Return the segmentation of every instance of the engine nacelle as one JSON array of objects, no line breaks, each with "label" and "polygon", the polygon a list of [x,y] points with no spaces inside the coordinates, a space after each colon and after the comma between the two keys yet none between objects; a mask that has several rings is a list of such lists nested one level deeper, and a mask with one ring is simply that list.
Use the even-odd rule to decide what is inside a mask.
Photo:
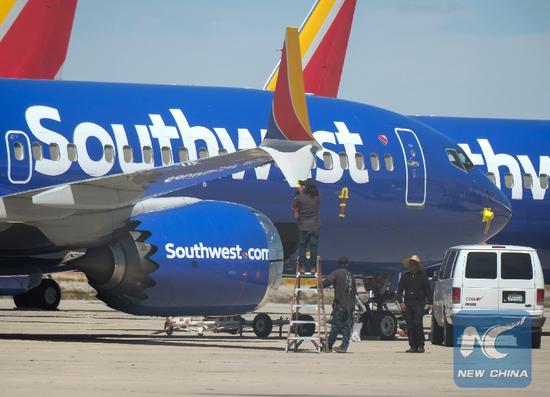
[{"label": "engine nacelle", "polygon": [[192,204],[144,213],[132,218],[129,229],[118,232],[112,243],[107,246],[88,249],[86,255],[74,261],[74,265],[86,273],[92,286],[98,291],[98,298],[117,310],[139,315],[229,315],[250,312],[260,304],[269,288],[278,286],[282,272],[283,250],[280,238],[274,225],[266,216],[242,205],[215,201],[200,201]]}]

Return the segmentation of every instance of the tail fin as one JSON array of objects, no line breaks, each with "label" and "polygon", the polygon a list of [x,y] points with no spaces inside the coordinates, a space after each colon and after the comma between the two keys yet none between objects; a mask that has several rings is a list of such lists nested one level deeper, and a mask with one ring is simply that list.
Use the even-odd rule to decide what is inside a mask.
[{"label": "tail fin", "polygon": [[314,139],[310,126],[304,89],[303,73],[301,63],[298,28],[290,27],[286,30],[285,40],[280,63],[280,78],[277,82],[273,98],[273,103],[267,133],[260,147],[269,153],[282,172],[290,186],[294,186],[298,180],[304,180],[308,177],[314,161],[313,155],[319,146]]},{"label": "tail fin", "polygon": [[[302,62],[304,75],[305,91],[320,96],[333,97],[337,96],[344,63],[353,17],[356,5],[356,0],[317,0],[317,1],[299,30]],[[279,69],[279,63],[273,71],[263,89],[274,91],[276,85]]]},{"label": "tail fin", "polygon": [[58,77],[66,57],[76,6],[77,0],[30,0],[26,1],[16,0],[1,0],[0,5],[0,77],[18,78],[51,79]]}]

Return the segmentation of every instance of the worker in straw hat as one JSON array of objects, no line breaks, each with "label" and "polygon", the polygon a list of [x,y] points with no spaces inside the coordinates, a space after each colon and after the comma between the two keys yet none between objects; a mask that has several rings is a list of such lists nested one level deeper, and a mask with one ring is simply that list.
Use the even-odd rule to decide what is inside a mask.
[{"label": "worker in straw hat", "polygon": [[404,313],[407,324],[407,331],[410,348],[406,351],[409,353],[424,353],[424,346],[425,342],[423,326],[423,317],[426,305],[430,308],[432,307],[432,293],[428,278],[425,273],[419,257],[416,254],[403,261],[404,266],[410,270],[401,276],[398,286],[397,298]]}]

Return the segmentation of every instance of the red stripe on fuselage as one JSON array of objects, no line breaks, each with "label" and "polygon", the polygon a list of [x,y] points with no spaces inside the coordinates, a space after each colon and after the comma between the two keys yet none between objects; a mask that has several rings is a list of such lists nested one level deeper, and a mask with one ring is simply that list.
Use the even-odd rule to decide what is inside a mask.
[{"label": "red stripe on fuselage", "polygon": [[0,43],[0,76],[14,78],[54,79],[64,62],[66,57],[76,5],[76,0],[30,0],[24,7]]}]

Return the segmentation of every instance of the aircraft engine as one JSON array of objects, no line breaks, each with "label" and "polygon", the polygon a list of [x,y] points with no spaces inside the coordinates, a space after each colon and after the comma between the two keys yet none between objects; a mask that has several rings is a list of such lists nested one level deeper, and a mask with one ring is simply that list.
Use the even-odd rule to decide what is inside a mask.
[{"label": "aircraft engine", "polygon": [[132,218],[128,228],[115,233],[113,241],[109,245],[88,249],[85,255],[73,262],[75,267],[85,272],[91,284],[98,292],[97,296],[112,308],[132,314],[165,316],[174,315],[228,315],[244,313],[254,310],[265,296],[268,288],[276,288],[282,274],[283,252],[280,238],[274,225],[266,216],[248,207],[231,203],[215,201],[200,201],[192,204],[143,213]]}]

